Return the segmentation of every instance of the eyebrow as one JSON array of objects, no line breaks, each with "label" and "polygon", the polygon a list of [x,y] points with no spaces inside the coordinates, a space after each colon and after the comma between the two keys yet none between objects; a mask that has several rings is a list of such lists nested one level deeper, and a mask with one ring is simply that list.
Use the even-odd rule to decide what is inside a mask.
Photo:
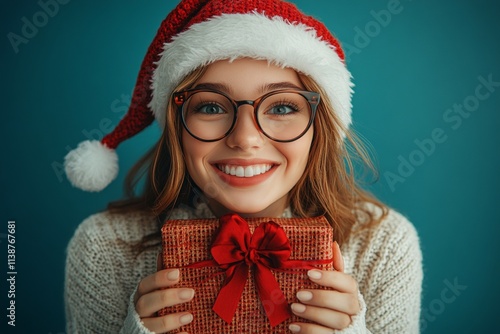
[{"label": "eyebrow", "polygon": [[[268,83],[261,86],[258,90],[259,94],[264,94],[271,91],[283,89],[290,89],[303,90],[303,87],[298,86],[295,84],[290,82],[284,81],[285,82]],[[208,82],[206,83],[201,83],[196,85],[193,89],[209,89],[221,91],[228,94],[228,95],[232,95],[233,89],[228,85],[224,83],[214,83]]]},{"label": "eyebrow", "polygon": [[230,86],[223,83],[212,83],[209,82],[205,83],[201,83],[196,85],[193,89],[209,89],[221,91],[230,95],[234,92],[233,91]]},{"label": "eyebrow", "polygon": [[260,87],[259,92],[263,94],[271,91],[283,89],[292,89],[303,90],[303,88],[294,84],[293,83],[284,81],[284,82],[271,83],[265,84],[264,85]]}]

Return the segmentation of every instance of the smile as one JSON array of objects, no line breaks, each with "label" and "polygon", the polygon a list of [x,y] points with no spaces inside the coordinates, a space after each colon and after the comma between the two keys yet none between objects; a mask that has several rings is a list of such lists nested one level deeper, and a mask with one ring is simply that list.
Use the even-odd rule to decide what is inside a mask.
[{"label": "smile", "polygon": [[272,168],[273,164],[260,164],[245,166],[232,165],[224,164],[216,164],[217,168],[225,174],[243,178],[249,178],[266,173]]}]

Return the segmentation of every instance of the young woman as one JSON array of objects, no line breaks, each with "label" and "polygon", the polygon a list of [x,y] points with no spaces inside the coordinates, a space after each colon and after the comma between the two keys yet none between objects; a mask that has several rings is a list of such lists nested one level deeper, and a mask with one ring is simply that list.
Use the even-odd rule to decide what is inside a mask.
[{"label": "young woman", "polygon": [[[332,226],[338,246],[333,271],[310,270],[307,275],[314,282],[330,290],[297,290],[297,301],[290,304],[293,314],[311,322],[294,322],[288,327],[291,333],[418,333],[422,274],[421,254],[416,230],[403,216],[388,208],[358,186],[353,175],[348,146],[369,165],[366,155],[349,128],[351,121],[351,82],[339,43],[320,22],[301,13],[294,5],[277,0],[213,1],[182,1],[162,23],[142,65],[129,112],[115,130],[100,142],[84,142],[66,157],[66,171],[73,184],[85,190],[99,191],[116,176],[116,155],[113,150],[122,141],[140,131],[156,119],[163,128],[162,137],[129,174],[127,181],[128,199],[111,204],[106,212],[91,216],[79,226],[68,247],[65,293],[68,332],[131,333],[168,332],[196,320],[190,312],[174,313],[159,317],[156,312],[166,307],[191,301],[197,288],[179,288],[175,286],[182,278],[177,268],[160,269],[157,265],[157,256],[161,248],[160,227],[169,219],[215,218],[231,212],[246,217],[309,217],[324,215]],[[145,173],[146,182],[141,194],[136,196],[132,190]]]}]

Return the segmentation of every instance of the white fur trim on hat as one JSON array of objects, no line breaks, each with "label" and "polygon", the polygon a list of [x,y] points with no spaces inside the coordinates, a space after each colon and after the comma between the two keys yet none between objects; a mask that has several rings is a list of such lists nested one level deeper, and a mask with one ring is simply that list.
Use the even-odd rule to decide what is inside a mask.
[{"label": "white fur trim on hat", "polygon": [[166,43],[153,75],[152,85],[153,95],[149,106],[162,127],[165,121],[165,112],[171,93],[184,77],[197,68],[224,59],[232,60],[245,57],[264,59],[275,65],[292,68],[313,78],[325,91],[330,101],[344,126],[348,128],[351,123],[351,103],[352,89],[351,74],[335,51],[333,46],[317,37],[316,32],[308,25],[291,23],[278,16],[271,18],[256,12],[248,14],[224,14],[193,25],[187,30],[175,36],[171,43]]},{"label": "white fur trim on hat", "polygon": [[87,140],[79,144],[77,148],[69,152],[65,157],[64,166],[66,174],[72,185],[85,191],[98,192],[105,188],[108,184],[114,180],[118,172],[118,158],[115,150],[108,148],[100,142],[95,140],[91,141]]}]

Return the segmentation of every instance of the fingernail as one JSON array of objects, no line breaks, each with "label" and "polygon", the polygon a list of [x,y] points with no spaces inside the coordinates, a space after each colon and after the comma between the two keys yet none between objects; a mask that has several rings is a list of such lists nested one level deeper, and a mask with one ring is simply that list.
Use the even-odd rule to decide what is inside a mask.
[{"label": "fingernail", "polygon": [[309,291],[299,291],[296,295],[299,300],[304,301],[309,301],[313,298],[313,294]]},{"label": "fingernail", "polygon": [[179,270],[177,269],[176,269],[169,271],[167,274],[167,278],[172,281],[174,281],[178,279],[180,274]]},{"label": "fingernail", "polygon": [[179,298],[183,300],[187,300],[191,299],[194,295],[194,290],[192,289],[181,289],[178,293]]},{"label": "fingernail", "polygon": [[309,270],[307,273],[308,276],[313,279],[319,279],[323,276],[322,275],[321,271],[315,270]]},{"label": "fingernail", "polygon": [[306,306],[302,304],[294,303],[291,305],[292,311],[294,311],[296,313],[301,313],[305,312],[306,308]]},{"label": "fingernail", "polygon": [[193,315],[191,314],[186,314],[184,315],[179,318],[179,322],[183,325],[189,324],[193,319]]},{"label": "fingernail", "polygon": [[300,326],[294,324],[290,324],[289,326],[289,330],[293,332],[300,332],[301,329]]}]

